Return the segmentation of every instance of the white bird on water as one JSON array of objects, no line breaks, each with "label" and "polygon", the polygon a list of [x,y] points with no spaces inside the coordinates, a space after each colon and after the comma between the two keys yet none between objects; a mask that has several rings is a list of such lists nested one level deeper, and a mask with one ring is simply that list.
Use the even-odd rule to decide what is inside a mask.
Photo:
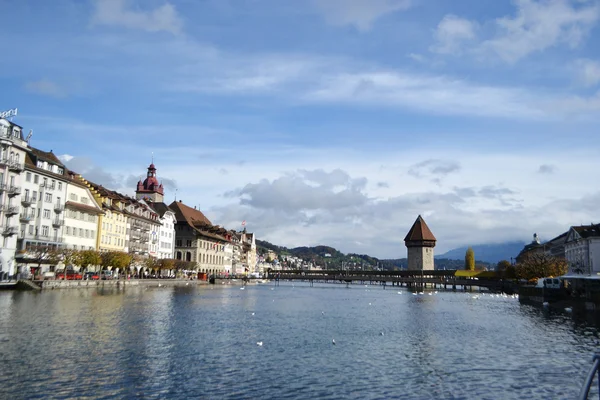
[{"label": "white bird on water", "polygon": [[380,335],[383,336],[384,336],[384,332],[380,332]]},{"label": "white bird on water", "polygon": [[250,314],[253,316],[256,314],[253,312]]},{"label": "white bird on water", "polygon": [[567,313],[571,313],[572,311],[572,307],[568,307],[564,309]]},{"label": "white bird on water", "polygon": [[335,339],[332,339],[332,344],[335,345],[336,345]]},{"label": "white bird on water", "polygon": [[240,290],[244,290],[246,288],[242,287],[241,286]]},{"label": "white bird on water", "polygon": [[258,347],[259,346],[262,346],[263,344],[263,342],[261,341],[259,342],[257,342]]}]

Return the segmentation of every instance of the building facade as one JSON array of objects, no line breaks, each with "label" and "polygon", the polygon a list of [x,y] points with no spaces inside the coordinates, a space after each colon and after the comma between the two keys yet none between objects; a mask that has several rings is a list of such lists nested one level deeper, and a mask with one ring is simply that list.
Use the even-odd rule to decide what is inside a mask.
[{"label": "building facade", "polygon": [[127,216],[125,212],[125,199],[116,192],[109,190],[78,175],[76,178],[87,187],[92,195],[95,202],[101,208],[102,212],[98,217],[96,248],[99,252],[115,251],[128,252],[128,223]]},{"label": "building facade", "polygon": [[159,259],[172,259],[175,255],[175,231],[176,221],[175,212],[168,207],[164,202],[164,189],[162,184],[158,182],[157,174],[157,170],[153,162],[147,169],[147,175],[144,181],[139,181],[136,188],[136,199],[150,207],[158,217],[158,223],[155,227],[156,230],[152,232],[152,242],[156,244],[155,248],[151,249],[150,255]]},{"label": "building facade", "polygon": [[158,241],[158,236],[160,228],[160,223],[158,214],[148,206],[145,202],[127,198],[125,200],[126,204],[124,209],[127,216],[129,240],[128,247],[129,252],[138,255],[145,257],[157,257]]},{"label": "building facade", "polygon": [[88,187],[82,183],[77,178],[73,172],[68,171],[68,177],[65,210],[63,237],[63,245],[68,248],[76,250],[97,250],[98,223],[100,215],[102,215],[102,209],[94,199],[93,195]]},{"label": "building facade", "polygon": [[0,254],[0,280],[11,277],[17,273],[15,258],[18,246],[19,222],[21,217],[19,212],[22,190],[21,186],[22,172],[24,168],[24,162],[28,148],[27,142],[24,138],[22,127],[0,117],[0,204],[1,208],[0,215],[1,220],[0,225],[1,241]]},{"label": "building facade", "polygon": [[569,264],[569,272],[574,274],[595,275],[600,273],[600,224],[590,224],[592,225],[572,226],[568,231],[564,245],[565,251],[565,257]]},{"label": "building facade", "polygon": [[51,152],[45,152],[31,147],[26,155],[22,194],[21,199],[22,209],[19,236],[19,249],[24,250],[37,247],[56,248],[62,246],[63,241],[64,215],[67,192],[67,178],[65,165]]},{"label": "building facade", "polygon": [[422,217],[419,215],[417,219],[409,231],[404,240],[407,248],[408,270],[434,270],[434,248],[436,244],[436,239]]},{"label": "building facade", "polygon": [[175,212],[177,222],[176,227],[175,259],[195,263],[197,270],[208,274],[221,275],[226,275],[226,270],[225,245],[231,241],[229,232],[223,228],[213,225],[202,212],[194,208],[189,207],[180,201],[176,201],[169,205],[169,208]]}]

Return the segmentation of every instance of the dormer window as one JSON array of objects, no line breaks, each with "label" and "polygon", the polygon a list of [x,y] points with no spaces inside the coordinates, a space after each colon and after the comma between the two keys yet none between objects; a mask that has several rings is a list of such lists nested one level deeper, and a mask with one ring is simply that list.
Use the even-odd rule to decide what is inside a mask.
[{"label": "dormer window", "polygon": [[43,162],[41,161],[37,161],[37,167],[39,168],[43,168]]}]

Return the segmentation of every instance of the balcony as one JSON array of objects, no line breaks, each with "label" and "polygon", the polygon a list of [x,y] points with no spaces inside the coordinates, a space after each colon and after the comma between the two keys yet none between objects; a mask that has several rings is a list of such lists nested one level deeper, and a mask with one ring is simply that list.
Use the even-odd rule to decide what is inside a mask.
[{"label": "balcony", "polygon": [[0,226],[0,232],[1,232],[3,236],[11,236],[17,233],[17,227],[11,226]]},{"label": "balcony", "polygon": [[13,197],[21,194],[21,188],[17,186],[9,186],[7,190],[7,193],[9,197]]},{"label": "balcony", "polygon": [[7,205],[8,206],[4,206],[3,211],[4,211],[6,216],[11,216],[15,215],[19,213],[19,207],[15,206],[11,206]]},{"label": "balcony", "polygon": [[141,229],[143,233],[144,232],[148,232],[150,231],[150,227],[146,225],[142,225]]},{"label": "balcony", "polygon": [[11,162],[10,161],[8,158],[4,158],[0,159],[0,166],[5,166],[10,165]]},{"label": "balcony", "polygon": [[21,199],[21,203],[24,207],[28,207],[32,204],[38,200],[34,197],[28,196],[26,196]]},{"label": "balcony", "polygon": [[7,185],[3,183],[0,183],[0,193],[4,192],[7,188]]},{"label": "balcony", "polygon": [[64,223],[64,220],[59,218],[55,218],[52,223],[53,227],[57,228],[61,227]]},{"label": "balcony", "polygon": [[147,243],[149,240],[150,239],[146,236],[144,236],[140,238],[140,241],[143,243]]},{"label": "balcony", "polygon": [[63,205],[59,203],[55,203],[54,207],[54,211],[58,214],[63,212],[64,210],[64,205]]},{"label": "balcony", "polygon": [[10,171],[19,172],[23,171],[24,168],[23,165],[18,162],[14,161],[10,161],[8,164],[8,167]]},{"label": "balcony", "polygon": [[20,218],[20,222],[27,223],[34,219],[34,216],[30,214],[21,214],[19,220]]}]

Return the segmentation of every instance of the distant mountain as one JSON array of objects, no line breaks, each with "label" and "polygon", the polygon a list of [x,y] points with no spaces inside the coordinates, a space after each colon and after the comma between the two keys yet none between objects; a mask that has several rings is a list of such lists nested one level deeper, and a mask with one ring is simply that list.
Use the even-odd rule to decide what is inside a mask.
[{"label": "distant mountain", "polygon": [[[515,241],[513,242],[507,242],[499,244],[489,244],[475,245],[471,246],[474,251],[476,260],[479,260],[493,264],[497,264],[500,260],[509,260],[510,262],[511,257],[516,257],[523,248],[526,243],[519,241]],[[435,256],[436,264],[438,259],[463,260],[468,247],[464,247],[454,249],[442,254]]]}]

